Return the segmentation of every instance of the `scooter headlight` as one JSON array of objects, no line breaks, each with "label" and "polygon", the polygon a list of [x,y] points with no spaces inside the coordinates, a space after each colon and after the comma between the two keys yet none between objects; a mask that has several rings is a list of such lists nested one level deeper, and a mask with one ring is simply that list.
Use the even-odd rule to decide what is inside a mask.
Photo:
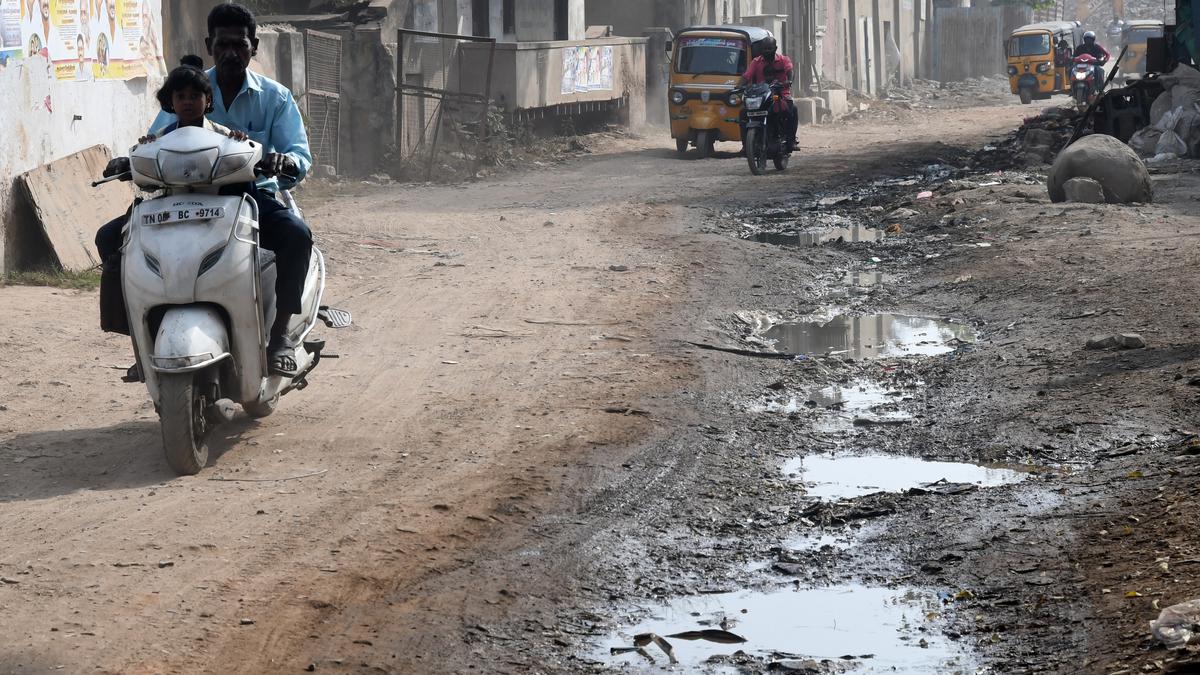
[{"label": "scooter headlight", "polygon": [[133,170],[137,173],[155,180],[161,180],[161,176],[159,170],[156,158],[135,156],[130,159]]},{"label": "scooter headlight", "polygon": [[676,90],[671,92],[671,101],[676,105],[682,105],[686,99],[685,95],[682,91]]},{"label": "scooter headlight", "polygon": [[241,153],[243,154],[229,155],[221,158],[217,164],[213,178],[216,179],[231,175],[246,168],[249,164],[253,155],[250,153]]},{"label": "scooter headlight", "polygon": [[741,97],[735,93],[731,93],[728,98],[728,102],[730,106],[738,106],[741,102]]}]

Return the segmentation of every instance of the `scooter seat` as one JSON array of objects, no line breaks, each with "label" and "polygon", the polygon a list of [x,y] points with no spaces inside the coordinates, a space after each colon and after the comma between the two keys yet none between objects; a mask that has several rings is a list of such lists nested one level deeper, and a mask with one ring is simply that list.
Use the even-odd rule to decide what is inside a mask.
[{"label": "scooter seat", "polygon": [[259,270],[260,272],[264,271],[276,263],[276,256],[274,252],[268,249],[260,248],[258,251],[258,258]]}]

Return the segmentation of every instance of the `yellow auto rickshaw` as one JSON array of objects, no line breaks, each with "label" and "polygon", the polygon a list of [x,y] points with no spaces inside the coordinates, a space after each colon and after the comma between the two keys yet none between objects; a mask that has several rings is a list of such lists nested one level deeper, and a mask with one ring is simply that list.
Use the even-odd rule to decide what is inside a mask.
[{"label": "yellow auto rickshaw", "polygon": [[681,155],[692,143],[697,147],[702,158],[710,156],[717,141],[741,141],[740,115],[742,108],[740,98],[732,93],[752,59],[759,54],[762,40],[773,36],[769,31],[756,27],[729,25],[716,27],[702,26],[687,28],[679,32],[667,46],[671,59],[669,101],[671,134]]},{"label": "yellow auto rickshaw", "polygon": [[1079,22],[1069,21],[1059,21],[1025,25],[1013,31],[1005,46],[1011,92],[1019,96],[1022,103],[1028,104],[1037,99],[1047,99],[1057,93],[1070,93],[1071,84],[1069,78],[1074,48],[1082,42],[1082,29]]},{"label": "yellow auto rickshaw", "polygon": [[1164,22],[1156,20],[1131,20],[1124,25],[1121,38],[1121,45],[1126,48],[1125,55],[1119,64],[1122,73],[1126,74],[1145,73],[1147,40],[1153,37],[1163,37]]}]

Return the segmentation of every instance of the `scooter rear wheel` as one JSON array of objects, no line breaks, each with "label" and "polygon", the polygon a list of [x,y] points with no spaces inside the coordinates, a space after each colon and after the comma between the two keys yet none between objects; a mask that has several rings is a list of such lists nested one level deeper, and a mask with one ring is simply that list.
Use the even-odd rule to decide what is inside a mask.
[{"label": "scooter rear wheel", "polygon": [[207,429],[200,393],[195,373],[164,373],[159,375],[160,419],[165,456],[172,469],[181,475],[196,475],[207,465],[209,451],[205,437]]}]

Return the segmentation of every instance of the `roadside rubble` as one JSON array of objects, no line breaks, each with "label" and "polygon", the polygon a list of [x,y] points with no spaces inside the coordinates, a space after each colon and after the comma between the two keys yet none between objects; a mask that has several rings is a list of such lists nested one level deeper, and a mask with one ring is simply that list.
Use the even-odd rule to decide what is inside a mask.
[{"label": "roadside rubble", "polygon": [[1150,125],[1135,132],[1129,141],[1129,146],[1153,163],[1183,157],[1200,157],[1200,71],[1185,65],[1179,65],[1173,72],[1159,76],[1158,80],[1164,87],[1163,93],[1154,100],[1150,110]]}]

